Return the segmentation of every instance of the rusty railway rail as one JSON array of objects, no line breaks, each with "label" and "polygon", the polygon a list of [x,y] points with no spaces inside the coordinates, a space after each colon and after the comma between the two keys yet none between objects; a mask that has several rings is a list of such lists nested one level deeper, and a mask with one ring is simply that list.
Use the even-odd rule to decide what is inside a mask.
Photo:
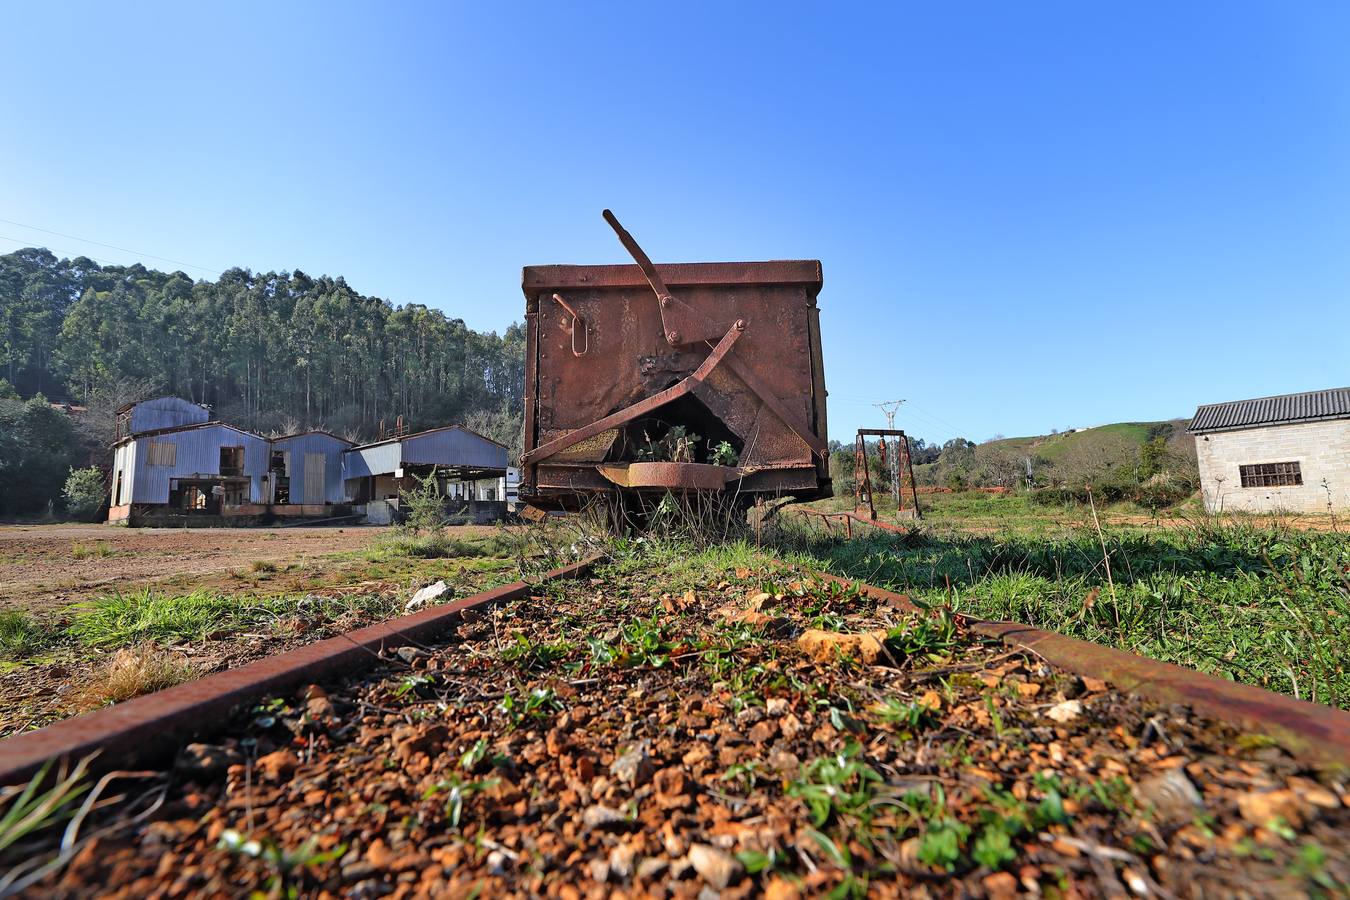
[{"label": "rusty railway rail", "polygon": [[[1166,704],[1183,703],[1204,714],[1273,737],[1293,755],[1350,768],[1350,713],[1131,653],[1018,623],[990,621],[962,615],[962,619],[978,634],[998,640],[1076,674],[1101,679],[1130,694]],[[846,586],[854,586],[868,596],[905,612],[920,610],[905,595],[832,574],[801,571]]]},{"label": "rusty railway rail", "polygon": [[[582,577],[600,560],[597,555],[547,573],[538,583],[515,582],[437,607],[364,628],[91,713],[67,719],[35,731],[0,740],[0,786],[29,779],[47,760],[79,758],[102,750],[94,768],[123,768],[164,762],[181,745],[225,728],[231,710],[270,694],[367,668],[382,659],[379,651],[433,640],[469,611],[525,598],[543,580]],[[1078,674],[1101,679],[1124,691],[1156,702],[1185,704],[1206,715],[1272,736],[1295,756],[1350,768],[1350,713],[1024,625],[963,617],[974,631]],[[847,578],[785,564],[788,569],[856,588],[874,599],[905,611],[919,609],[906,596]],[[879,524],[853,515],[865,524]]]},{"label": "rusty railway rail", "polygon": [[[43,728],[0,740],[0,786],[28,780],[48,760],[63,758],[74,760],[101,750],[91,769],[130,768],[164,761],[182,744],[225,726],[231,710],[274,693],[373,666],[381,660],[380,651],[430,641],[460,620],[464,612],[524,598],[541,582],[517,581],[458,600],[294,649],[96,711],[57,722]],[[584,576],[600,558],[595,555],[546,573],[539,581]]]}]

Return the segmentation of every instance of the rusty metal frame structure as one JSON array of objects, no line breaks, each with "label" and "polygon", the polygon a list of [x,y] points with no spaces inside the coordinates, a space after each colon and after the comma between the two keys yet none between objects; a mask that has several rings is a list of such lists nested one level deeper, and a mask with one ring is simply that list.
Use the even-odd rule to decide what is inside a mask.
[{"label": "rusty metal frame structure", "polygon": [[[534,266],[523,269],[522,287],[527,299],[526,389],[521,497],[529,503],[573,509],[584,495],[605,491],[734,491],[747,497],[768,492],[810,499],[830,495],[823,370],[815,296],[822,284],[818,260],[739,263],[655,264],[609,209],[602,213],[636,266]],[[741,455],[737,463],[635,460],[605,440],[632,440],[629,431],[648,418],[658,419],[672,403],[688,412],[700,404]],[[649,299],[633,295],[640,286]],[[787,357],[772,356],[780,346]]]},{"label": "rusty metal frame structure", "polygon": [[[872,522],[878,524],[873,494],[873,488],[867,463],[865,438],[869,436],[878,437],[883,464],[886,460],[887,448],[885,437],[892,437],[895,448],[894,452],[900,454],[897,469],[901,479],[896,491],[897,503],[897,519],[903,515],[915,519],[921,519],[921,510],[919,505],[908,438],[903,430],[893,429],[875,429],[859,428],[855,441],[855,518],[864,515],[864,497],[866,504],[866,517]],[[907,492],[912,504],[907,514],[902,502]]]}]

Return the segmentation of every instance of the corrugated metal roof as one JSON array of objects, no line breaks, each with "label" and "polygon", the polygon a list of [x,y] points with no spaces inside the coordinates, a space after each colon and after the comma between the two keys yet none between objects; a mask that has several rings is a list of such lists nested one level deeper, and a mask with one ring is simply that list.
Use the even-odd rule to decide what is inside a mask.
[{"label": "corrugated metal roof", "polygon": [[1190,424],[1189,431],[1194,433],[1333,419],[1350,418],[1350,388],[1341,388],[1205,405],[1200,406]]},{"label": "corrugated metal roof", "polygon": [[359,450],[395,442],[405,442],[411,439],[426,435],[452,430],[456,430],[467,433],[504,449],[508,449],[505,444],[487,437],[462,425],[447,425],[405,435],[401,437],[393,437],[358,445],[352,449]]}]

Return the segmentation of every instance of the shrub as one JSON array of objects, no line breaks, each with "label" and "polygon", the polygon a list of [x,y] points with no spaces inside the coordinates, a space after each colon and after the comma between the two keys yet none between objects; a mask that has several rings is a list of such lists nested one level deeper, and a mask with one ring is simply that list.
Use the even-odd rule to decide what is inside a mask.
[{"label": "shrub", "polygon": [[418,484],[416,488],[402,492],[399,505],[406,513],[402,528],[413,535],[425,532],[437,532],[446,522],[444,503],[434,472],[425,478],[413,475]]},{"label": "shrub", "polygon": [[103,474],[97,467],[71,468],[62,492],[65,507],[71,517],[81,521],[92,521],[96,519],[103,505],[106,495],[106,488]]}]

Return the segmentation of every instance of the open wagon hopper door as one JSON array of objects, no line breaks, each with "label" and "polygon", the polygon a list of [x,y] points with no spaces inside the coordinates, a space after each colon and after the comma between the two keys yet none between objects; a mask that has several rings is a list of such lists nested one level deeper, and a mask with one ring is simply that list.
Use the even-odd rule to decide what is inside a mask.
[{"label": "open wagon hopper door", "polygon": [[724,263],[655,264],[608,209],[603,214],[637,264],[604,266],[534,266],[523,269],[527,327],[525,426],[521,497],[539,507],[576,509],[591,495],[604,492],[727,491],[750,498],[764,494],[814,498],[829,495],[825,399],[816,298],[823,283],[818,260]]}]

